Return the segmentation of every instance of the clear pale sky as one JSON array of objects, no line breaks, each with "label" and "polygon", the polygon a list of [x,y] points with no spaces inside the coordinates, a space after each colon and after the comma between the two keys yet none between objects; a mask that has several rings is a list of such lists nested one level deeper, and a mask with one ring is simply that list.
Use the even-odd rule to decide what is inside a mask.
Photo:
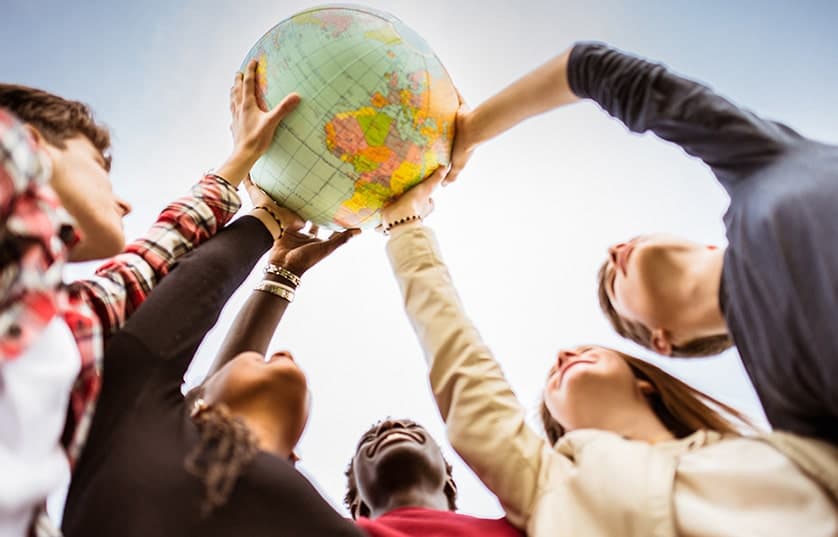
[{"label": "clear pale sky", "polygon": [[[591,104],[580,104],[530,121],[479,149],[459,181],[436,195],[437,212],[429,218],[469,314],[496,355],[523,403],[535,413],[546,370],[560,348],[593,341],[650,357],[613,334],[596,305],[595,272],[608,244],[641,232],[667,231],[715,244],[725,244],[721,217],[727,205],[726,195],[705,166],[650,135],[632,135]],[[276,22],[317,2],[158,0],[139,3],[96,0],[73,2],[4,0],[0,22],[0,80],[29,84],[88,102],[114,132],[114,189],[135,206],[125,225],[130,238],[143,232],[166,202],[184,193],[203,171],[219,164],[231,149],[227,97],[233,75],[250,46]],[[834,34],[838,3],[824,2],[620,1],[397,1],[367,2],[396,15],[426,38],[448,69],[467,101],[475,105],[578,40],[601,40],[657,60],[704,82],[763,116],[785,122],[808,136],[838,144],[838,42]],[[303,469],[336,506],[344,494],[343,472],[362,430],[384,416],[412,417],[429,428],[454,464],[462,513],[500,516],[498,503],[450,449],[428,387],[424,359],[402,310],[400,296],[384,253],[385,239],[370,231],[308,273],[271,346],[290,349],[308,374],[314,400],[312,417],[299,449]],[[735,352],[712,359],[664,364],[671,372],[762,420],[761,410]],[[229,303],[219,323],[204,344],[186,380],[192,385],[202,377],[235,313],[260,277],[256,271]],[[68,270],[68,278],[91,273],[93,265]]]}]

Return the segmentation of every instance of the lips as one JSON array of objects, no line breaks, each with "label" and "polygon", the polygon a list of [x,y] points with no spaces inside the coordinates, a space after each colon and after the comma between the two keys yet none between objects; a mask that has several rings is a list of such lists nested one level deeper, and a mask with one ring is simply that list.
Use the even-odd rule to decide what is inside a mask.
[{"label": "lips", "polygon": [[560,370],[560,385],[563,380],[565,376],[565,372],[570,368],[575,365],[582,363],[586,363],[591,364],[595,363],[594,361],[590,360],[579,359],[574,361],[569,362],[563,365]]},{"label": "lips", "polygon": [[424,438],[417,433],[400,428],[395,428],[383,432],[367,450],[367,456],[371,458],[375,456],[379,449],[386,445],[406,441],[411,441],[420,444],[424,444]]}]

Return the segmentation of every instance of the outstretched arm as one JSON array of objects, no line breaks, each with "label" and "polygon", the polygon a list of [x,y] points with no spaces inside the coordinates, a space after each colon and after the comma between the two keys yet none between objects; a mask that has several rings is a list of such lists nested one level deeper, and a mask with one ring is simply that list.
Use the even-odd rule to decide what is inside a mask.
[{"label": "outstretched arm", "polygon": [[[300,232],[287,232],[274,246],[270,253],[268,271],[264,276],[264,281],[278,283],[286,288],[260,284],[261,289],[254,290],[240,311],[230,329],[214,362],[207,375],[209,377],[240,353],[247,351],[253,351],[264,354],[287,307],[294,296],[283,291],[295,291],[301,277],[308,269],[338,248],[360,231],[355,229],[333,234],[326,240],[316,239],[316,227],[312,235],[307,235]],[[279,289],[279,293],[271,292],[271,289]]]},{"label": "outstretched arm", "polygon": [[[533,506],[541,492],[537,486],[551,448],[525,422],[525,412],[490,351],[465,313],[432,233],[414,218],[408,223],[389,226],[391,235],[387,251],[402,293],[406,312],[419,339],[430,367],[430,382],[440,412],[446,423],[449,440],[458,453],[502,503],[511,522],[521,528],[526,528]],[[415,187],[381,214],[386,227],[411,215],[425,216],[429,210],[428,194],[441,179],[439,173]]]},{"label": "outstretched arm", "polygon": [[446,184],[455,181],[476,148],[483,143],[510,129],[525,120],[567,104],[580,100],[570,89],[567,78],[567,58],[571,51],[567,51],[525,75],[481,104],[475,110],[469,110],[462,101],[457,115],[454,145],[452,151],[451,168],[445,180]]},{"label": "outstretched arm", "polygon": [[740,108],[705,86],[673,73],[661,65],[644,60],[598,43],[580,43],[517,81],[470,112],[466,111],[458,117],[458,132],[452,159],[452,180],[462,168],[475,147],[528,118],[584,98],[591,99],[634,132],[651,131],[662,138],[682,146],[686,152],[705,161],[727,188],[740,178],[769,162],[800,136],[784,126],[758,117]]},{"label": "outstretched arm", "polygon": [[[255,63],[250,63],[244,73],[237,73],[231,92],[230,101],[234,147],[232,153],[216,171],[203,177],[191,190],[190,194],[169,204],[144,236],[128,245],[122,253],[104,263],[93,278],[75,283],[75,288],[93,308],[101,322],[101,327],[105,341],[122,327],[130,315],[145,301],[153,287],[166,276],[181,256],[189,252],[221,230],[238,210],[241,204],[236,189],[247,176],[252,166],[268,147],[281,120],[291,112],[299,101],[299,96],[290,93],[277,107],[269,111],[260,103],[256,83]],[[285,224],[294,229],[302,228],[303,222],[289,211],[277,207],[276,213],[286,220]]]}]

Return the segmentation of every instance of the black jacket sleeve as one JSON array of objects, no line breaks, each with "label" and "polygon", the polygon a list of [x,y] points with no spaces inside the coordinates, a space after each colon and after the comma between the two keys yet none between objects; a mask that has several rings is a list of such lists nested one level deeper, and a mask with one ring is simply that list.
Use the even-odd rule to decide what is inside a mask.
[{"label": "black jacket sleeve", "polygon": [[214,325],[229,298],[248,276],[256,263],[272,244],[271,236],[257,219],[246,215],[232,223],[214,237],[181,258],[173,269],[150,294],[121,330],[112,337],[105,351],[102,392],[100,396],[100,405],[119,407],[131,404],[151,377],[154,371],[162,369],[165,378],[157,377],[157,381],[167,385],[160,387],[177,394],[184,374],[207,333]]},{"label": "black jacket sleeve", "polygon": [[599,43],[579,43],[571,51],[567,71],[570,88],[577,96],[594,100],[607,112],[624,123],[633,132],[651,131],[663,139],[678,144],[689,154],[703,160],[712,170],[725,187],[730,189],[740,180],[772,162],[801,137],[791,129],[779,123],[768,121],[740,108],[703,85],[670,72],[666,67],[632,56]]}]

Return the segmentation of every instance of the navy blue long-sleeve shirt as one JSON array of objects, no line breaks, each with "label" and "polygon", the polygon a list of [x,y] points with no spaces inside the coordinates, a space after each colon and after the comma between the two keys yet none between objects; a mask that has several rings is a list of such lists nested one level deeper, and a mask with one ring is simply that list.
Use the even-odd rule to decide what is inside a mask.
[{"label": "navy blue long-sleeve shirt", "polygon": [[730,333],[773,427],[838,443],[838,148],[805,138],[783,124],[763,119],[742,109],[702,85],[668,71],[664,66],[634,57],[600,44],[577,44],[571,52],[567,69],[570,87],[577,96],[591,99],[634,132],[650,131],[705,162],[729,194],[731,203],[724,217],[728,242],[721,279],[720,304]]}]

